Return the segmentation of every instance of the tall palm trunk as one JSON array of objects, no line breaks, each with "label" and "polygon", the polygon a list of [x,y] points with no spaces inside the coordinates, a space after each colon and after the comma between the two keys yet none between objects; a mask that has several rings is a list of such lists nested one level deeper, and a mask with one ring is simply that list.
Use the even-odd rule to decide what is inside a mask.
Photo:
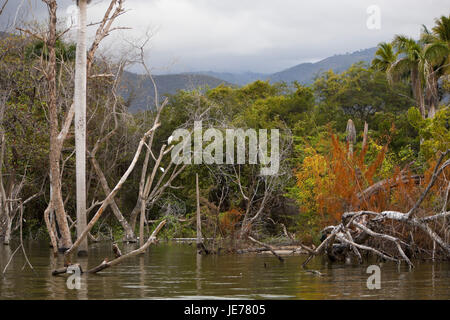
[{"label": "tall palm trunk", "polygon": [[411,77],[413,93],[414,97],[416,100],[421,114],[423,119],[427,118],[426,117],[426,113],[425,104],[422,86],[422,82],[420,78],[418,67],[419,66],[414,66],[411,71]]},{"label": "tall palm trunk", "polygon": [[434,118],[436,111],[437,108],[439,104],[439,95],[438,90],[439,87],[436,73],[431,70],[431,72],[429,76],[428,77],[428,81],[426,91],[427,100],[427,104],[429,108],[428,114],[428,118]]},{"label": "tall palm trunk", "polygon": [[[78,0],[79,12],[77,38],[76,58],[75,73],[75,93],[74,97],[75,111],[75,134],[76,156],[76,184],[77,230],[77,236],[80,236],[87,226],[86,207],[86,79],[87,56],[86,49],[86,27],[87,5],[87,0]],[[86,255],[88,247],[87,238],[85,238],[78,247],[78,255]]]}]

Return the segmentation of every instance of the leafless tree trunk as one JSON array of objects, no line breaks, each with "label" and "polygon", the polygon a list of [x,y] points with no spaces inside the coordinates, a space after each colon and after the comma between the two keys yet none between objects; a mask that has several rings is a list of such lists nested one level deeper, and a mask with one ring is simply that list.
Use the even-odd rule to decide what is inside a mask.
[{"label": "leafless tree trunk", "polygon": [[[76,159],[76,193],[77,233],[78,237],[86,227],[87,222],[86,213],[86,80],[86,70],[87,66],[86,47],[86,30],[87,8],[87,0],[78,0],[77,2],[79,9],[79,16],[77,28],[77,43],[75,69],[75,91],[74,95],[75,115],[75,137]],[[80,245],[78,249],[78,255],[87,255],[88,251],[88,243],[86,238]]]},{"label": "leafless tree trunk", "polygon": [[[56,14],[57,4],[56,0],[42,0],[47,6],[49,14],[49,31],[47,36],[41,37],[27,30],[21,30],[44,41],[48,49],[48,61],[46,70],[43,70],[48,84],[48,100],[50,131],[50,185],[51,195],[50,204],[47,212],[49,224],[53,224],[50,218],[54,212],[61,236],[58,245],[60,251],[64,251],[72,246],[72,242],[63,200],[61,186],[62,187],[60,161],[61,153],[64,141],[67,135],[75,113],[75,107],[73,103],[67,113],[64,123],[60,132],[58,132],[58,114],[56,76],[56,58],[55,45],[57,37],[56,30],[57,18]],[[119,28],[111,28],[112,23],[116,17],[123,13],[122,4],[123,0],[111,0],[111,4],[106,13],[98,28],[95,39],[87,55],[87,65],[83,62],[87,70],[78,70],[79,79],[86,78],[92,66],[95,53],[102,39],[106,37],[110,32]],[[52,229],[54,229],[51,225],[47,225],[52,240]],[[86,47],[84,45],[84,49],[77,50],[79,54],[83,53]],[[85,212],[85,208],[81,208],[81,212]],[[111,13],[115,6],[115,10],[111,16]],[[83,224],[83,218],[81,218],[81,224]]]},{"label": "leafless tree trunk", "polygon": [[205,247],[203,241],[202,231],[201,224],[201,219],[200,200],[199,181],[198,177],[198,173],[196,173],[196,201],[197,205],[196,210],[196,240],[197,250],[200,254],[201,253],[205,251]]},{"label": "leafless tree trunk", "polygon": [[365,122],[364,126],[363,141],[362,146],[362,150],[364,150],[366,148],[368,139],[368,131],[369,127],[367,122]]},{"label": "leafless tree trunk", "polygon": [[158,128],[160,124],[157,124],[146,133],[142,138],[138,146],[137,150],[131,163],[129,167],[115,187],[107,197],[103,200],[102,204],[88,224],[86,228],[83,232],[77,239],[73,245],[65,253],[65,262],[68,263],[70,262],[72,253],[77,249],[79,245],[87,236],[90,231],[95,224],[103,213],[106,208],[121,188],[133,170],[136,164],[147,139],[148,139],[152,132]]},{"label": "leafless tree trunk", "polygon": [[346,132],[347,136],[346,139],[349,146],[348,154],[348,158],[351,159],[353,156],[353,149],[354,145],[356,142],[356,131],[355,126],[352,120],[350,119],[349,118],[347,125]]},{"label": "leafless tree trunk", "polygon": [[[59,251],[64,251],[72,246],[72,241],[65,211],[61,188],[60,163],[60,156],[63,142],[65,135],[60,135],[58,127],[57,87],[56,86],[56,54],[55,50],[57,18],[56,14],[57,6],[56,0],[43,0],[47,5],[49,16],[49,31],[46,43],[49,54],[49,58],[46,75],[49,93],[49,99],[48,103],[50,124],[50,152],[49,156],[50,164],[51,203],[55,213],[61,236],[61,240],[59,246]],[[66,119],[66,124],[72,123],[73,113],[73,105]]]}]

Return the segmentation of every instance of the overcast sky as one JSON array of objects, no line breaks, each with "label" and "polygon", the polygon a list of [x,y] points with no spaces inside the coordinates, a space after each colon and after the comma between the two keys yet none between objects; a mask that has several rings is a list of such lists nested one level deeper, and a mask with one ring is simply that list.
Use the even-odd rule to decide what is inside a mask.
[{"label": "overcast sky", "polygon": [[[422,23],[431,27],[435,18],[450,13],[450,0],[310,0],[306,1],[300,0],[125,0],[125,6],[129,11],[117,20],[116,25],[131,27],[131,30],[121,31],[111,36],[103,47],[110,52],[117,51],[124,47],[122,38],[138,38],[150,27],[154,34],[149,49],[148,62],[156,73],[165,73],[197,71],[243,72],[248,71],[266,73],[276,72],[303,62],[314,62],[332,55],[350,52],[375,46],[380,42],[391,40],[395,34],[404,34],[414,37],[418,37]],[[28,13],[27,18],[45,19],[46,11],[39,0],[9,0],[5,13],[0,18],[3,23],[13,21],[18,10],[21,17],[32,6],[33,14]],[[88,8],[88,21],[97,22],[109,4],[110,0],[93,0]],[[367,8],[372,5],[376,5],[380,8],[381,18],[381,28],[369,30],[366,24],[368,17]],[[75,2],[71,0],[58,0],[60,18],[64,19],[70,16],[70,7]],[[91,36],[96,29],[91,27]]]}]

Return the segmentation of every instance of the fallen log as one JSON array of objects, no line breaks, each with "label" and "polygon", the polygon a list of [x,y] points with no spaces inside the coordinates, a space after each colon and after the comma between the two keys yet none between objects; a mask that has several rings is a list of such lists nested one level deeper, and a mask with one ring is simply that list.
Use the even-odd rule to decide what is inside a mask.
[{"label": "fallen log", "polygon": [[[106,257],[101,264],[87,271],[86,273],[97,273],[107,268],[111,267],[120,263],[129,258],[137,255],[144,252],[150,245],[156,242],[156,236],[164,226],[166,223],[166,219],[158,225],[144,245],[139,248],[124,255],[121,254],[120,250],[116,251],[115,249],[114,253],[116,257],[114,260],[110,261]],[[71,266],[67,265],[65,267],[58,269],[53,270],[52,275],[54,276],[62,274],[67,273],[67,269]],[[80,267],[81,274],[83,272]],[[118,248],[116,244],[117,250]]]},{"label": "fallen log", "polygon": [[406,255],[401,247],[400,240],[397,238],[389,235],[377,233],[364,226],[361,224],[354,221],[353,224],[354,225],[359,228],[363,230],[371,236],[375,237],[379,237],[379,238],[394,242],[396,245],[400,254],[405,261],[407,262],[410,267],[414,267],[414,266]]},{"label": "fallen log", "polygon": [[397,179],[388,179],[382,180],[365,189],[365,190],[357,194],[358,199],[362,202],[365,198],[369,198],[383,190],[386,190],[387,187],[391,189],[397,187],[400,183],[404,184],[412,180],[416,184],[420,184],[422,178],[424,177],[420,175],[416,175],[408,176],[404,175]]},{"label": "fallen log", "polygon": [[399,262],[399,260],[388,255],[378,250],[371,247],[359,244],[357,244],[345,238],[338,235],[337,238],[342,241],[354,246],[360,249],[370,251],[374,253],[382,258],[386,260],[394,261],[395,262]]},{"label": "fallen log", "polygon": [[336,235],[341,229],[344,226],[341,224],[337,226],[336,227],[332,226],[325,228],[328,229],[332,228],[332,231],[322,243],[312,252],[311,253],[302,265],[303,268],[306,268],[306,266],[310,261],[313,257],[321,253],[329,242],[332,244]]},{"label": "fallen log", "polygon": [[272,247],[259,241],[255,239],[250,236],[248,236],[248,239],[253,242],[266,248],[276,257],[282,262],[285,260],[279,255],[278,255]]},{"label": "fallen log", "polygon": [[54,276],[62,274],[66,274],[67,273],[71,274],[71,272],[67,272],[71,269],[73,270],[76,269],[80,270],[80,274],[84,273],[83,272],[82,268],[80,264],[76,264],[68,266],[52,271],[52,275]]},{"label": "fallen log", "polygon": [[145,244],[139,248],[124,255],[122,255],[115,259],[111,261],[108,261],[107,258],[98,266],[94,268],[87,271],[89,273],[96,273],[101,271],[107,268],[111,267],[120,263],[126,259],[137,255],[142,253],[152,244],[156,242],[156,236],[166,223],[166,219],[159,224]]},{"label": "fallen log", "polygon": [[52,275],[55,276],[60,274],[64,274],[67,273],[67,267],[63,267],[63,268],[56,269],[52,271]]}]

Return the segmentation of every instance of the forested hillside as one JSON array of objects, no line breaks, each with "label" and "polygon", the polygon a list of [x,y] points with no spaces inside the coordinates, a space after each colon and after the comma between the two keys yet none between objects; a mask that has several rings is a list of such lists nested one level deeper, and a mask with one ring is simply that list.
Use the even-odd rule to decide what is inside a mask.
[{"label": "forested hillside", "polygon": [[[160,75],[155,75],[154,78],[160,92],[164,94],[174,94],[179,90],[191,90],[199,88],[215,88],[222,84],[243,86],[259,80],[264,81],[270,81],[271,83],[282,82],[291,83],[296,81],[302,84],[310,85],[322,73],[326,71],[332,70],[337,73],[341,73],[350,67],[352,64],[360,62],[370,63],[372,61],[376,48],[372,48],[351,53],[332,56],[315,63],[303,63],[288,69],[272,74],[264,74],[248,72],[244,73],[225,73],[208,71],[192,73]],[[134,112],[141,110],[145,110],[152,106],[153,102],[154,92],[152,83],[146,76],[124,71],[122,81],[120,93],[125,99],[130,106],[129,111]]]}]

